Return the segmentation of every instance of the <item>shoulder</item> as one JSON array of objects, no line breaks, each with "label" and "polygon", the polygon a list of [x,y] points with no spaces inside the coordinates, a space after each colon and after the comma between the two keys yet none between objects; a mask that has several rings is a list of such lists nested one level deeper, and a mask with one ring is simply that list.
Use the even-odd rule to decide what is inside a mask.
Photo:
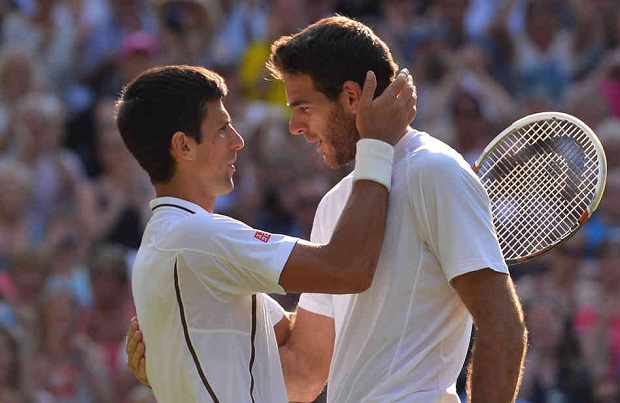
[{"label": "shoulder", "polygon": [[187,215],[186,213],[173,211],[175,212],[166,212],[158,217],[154,217],[149,224],[156,235],[156,243],[159,247],[167,249],[169,248],[174,249],[186,247],[199,240],[201,243],[205,244],[219,236],[223,235],[227,224],[231,219],[221,219],[213,214],[201,212]]},{"label": "shoulder", "polygon": [[444,176],[451,177],[458,175],[475,176],[471,167],[461,154],[445,143],[424,133],[420,133],[412,139],[406,155],[396,164],[403,165],[396,168],[399,169],[405,169],[410,174],[423,180],[428,179],[436,180]]}]

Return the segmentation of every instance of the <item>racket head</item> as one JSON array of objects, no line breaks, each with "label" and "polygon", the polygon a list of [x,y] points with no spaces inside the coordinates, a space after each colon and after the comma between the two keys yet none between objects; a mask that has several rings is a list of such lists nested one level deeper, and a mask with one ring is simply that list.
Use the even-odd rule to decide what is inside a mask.
[{"label": "racket head", "polygon": [[541,112],[521,118],[508,127],[488,144],[472,167],[489,195],[495,229],[504,258],[508,265],[522,263],[539,257],[565,242],[579,230],[596,209],[603,195],[607,174],[607,165],[603,147],[594,132],[583,122],[574,116],[560,112]]}]

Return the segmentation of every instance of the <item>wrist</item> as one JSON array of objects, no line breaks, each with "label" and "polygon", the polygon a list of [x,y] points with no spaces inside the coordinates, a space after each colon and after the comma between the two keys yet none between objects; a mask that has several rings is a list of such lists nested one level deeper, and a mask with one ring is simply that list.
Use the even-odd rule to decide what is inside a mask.
[{"label": "wrist", "polygon": [[391,189],[391,178],[394,149],[390,144],[380,140],[367,138],[363,138],[358,141],[356,147],[357,148],[356,157],[355,169],[353,177],[353,181],[362,180],[371,180],[379,183],[383,185],[389,190]]}]

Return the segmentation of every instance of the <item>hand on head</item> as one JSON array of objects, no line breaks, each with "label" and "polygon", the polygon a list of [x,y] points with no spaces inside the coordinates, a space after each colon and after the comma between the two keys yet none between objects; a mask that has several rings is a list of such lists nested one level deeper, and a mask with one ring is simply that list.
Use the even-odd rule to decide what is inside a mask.
[{"label": "hand on head", "polygon": [[374,72],[369,71],[366,76],[357,115],[356,126],[362,138],[375,138],[395,145],[402,136],[407,127],[414,118],[416,113],[417,93],[412,77],[407,69],[403,69],[381,95],[373,99],[377,83]]}]

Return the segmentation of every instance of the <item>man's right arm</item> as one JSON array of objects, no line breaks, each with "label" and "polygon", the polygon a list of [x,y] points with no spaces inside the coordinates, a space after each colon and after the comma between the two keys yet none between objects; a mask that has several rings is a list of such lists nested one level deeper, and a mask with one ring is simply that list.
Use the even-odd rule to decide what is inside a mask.
[{"label": "man's right arm", "polygon": [[[388,189],[392,166],[391,159],[386,163],[383,151],[386,144],[371,144],[372,148],[363,153],[358,142],[353,189],[329,243],[325,245],[320,245],[301,240],[295,245],[280,275],[279,284],[288,292],[314,292],[338,294],[359,293],[370,287],[380,252],[385,228],[388,200]],[[415,115],[415,93],[411,76],[405,69],[397,77],[377,99],[372,99],[376,85],[375,75],[369,72],[360,98],[356,124],[362,138],[375,138],[393,145],[397,142]],[[357,173],[365,172],[371,175],[375,172],[364,163],[372,162],[376,157],[377,169],[385,182],[368,180],[363,176],[356,179]]]}]

